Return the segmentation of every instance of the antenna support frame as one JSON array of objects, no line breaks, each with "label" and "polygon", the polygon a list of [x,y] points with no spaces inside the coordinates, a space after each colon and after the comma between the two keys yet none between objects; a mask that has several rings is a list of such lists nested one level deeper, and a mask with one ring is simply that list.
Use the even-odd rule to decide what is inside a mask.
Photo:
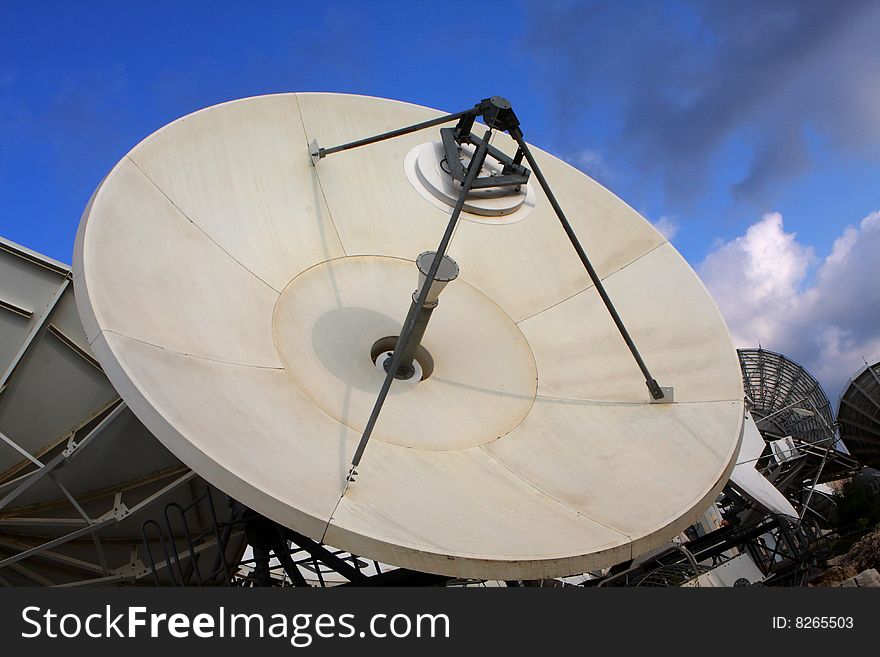
[{"label": "antenna support frame", "polygon": [[[321,148],[315,139],[309,144],[309,153],[314,166],[327,155],[375,143],[457,120],[455,128],[441,128],[440,133],[452,177],[461,187],[458,201],[437,252],[440,257],[433,260],[427,277],[410,307],[398,342],[391,357],[384,364],[387,375],[352,461],[347,481],[351,483],[393,379],[411,377],[406,364],[410,364],[411,342],[418,343],[433,309],[424,307],[425,300],[463,207],[465,199],[472,189],[503,186],[519,186],[527,182],[533,172],[580,260],[644,377],[650,396],[650,403],[674,403],[673,388],[660,386],[649,370],[591,262],[524,139],[519,121],[508,100],[499,96],[493,96],[482,100],[470,109],[330,148]],[[493,130],[500,130],[508,133],[518,145],[515,155],[510,157],[488,143]],[[496,159],[504,166],[501,175],[479,176],[487,154]],[[466,169],[460,159],[460,147],[466,143],[476,147],[474,154]],[[471,133],[477,117],[482,117],[488,128],[482,140]],[[527,161],[531,171],[522,164],[523,158]]]}]

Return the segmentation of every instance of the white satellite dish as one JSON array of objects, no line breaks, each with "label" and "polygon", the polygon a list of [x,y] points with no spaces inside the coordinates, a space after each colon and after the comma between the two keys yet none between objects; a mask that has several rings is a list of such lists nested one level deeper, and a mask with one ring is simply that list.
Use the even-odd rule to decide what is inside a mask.
[{"label": "white satellite dish", "polygon": [[[163,511],[170,503],[192,511],[186,516],[191,539],[212,527],[206,483],[157,442],[120,399],[93,356],[77,314],[69,267],[0,237],[0,585],[62,585],[178,582],[194,570],[180,516],[172,512],[166,524]],[[200,541],[196,564],[207,581],[218,551],[207,539]],[[146,532],[153,563],[144,547],[143,522],[160,520],[167,540],[163,550],[157,531]],[[232,561],[244,550],[240,530],[229,543]],[[221,521],[230,515],[222,496],[215,509]]]},{"label": "white satellite dish", "polygon": [[731,475],[731,482],[748,497],[766,509],[770,511],[797,518],[798,514],[786,497],[765,477],[756,468],[757,462],[765,449],[766,443],[750,414],[746,413],[742,442],[738,459]]},{"label": "white satellite dish", "polygon": [[[299,532],[359,555],[417,570],[471,578],[536,579],[583,572],[629,559],[683,530],[717,496],[734,465],[743,424],[742,384],[736,355],[718,309],[692,270],[661,234],[613,194],[562,161],[534,150],[634,340],[660,381],[675,388],[675,403],[651,404],[633,358],[534,179],[519,198],[495,203],[487,190],[468,197],[475,211],[463,214],[448,253],[461,268],[457,279],[447,285],[416,357],[425,377],[393,385],[352,484],[347,486],[348,469],[386,374],[374,363],[389,338],[395,342],[417,283],[415,257],[436,247],[452,212],[440,184],[421,190],[412,160],[438,138],[435,130],[422,131],[311,162],[309,142],[329,146],[443,116],[435,110],[382,99],[336,94],[280,94],[226,103],[182,118],[149,136],[116,165],[95,192],[82,218],[74,257],[78,307],[93,351],[127,404],[168,448],[207,480],[260,513]],[[491,144],[509,154],[517,148],[507,134],[496,132]]]}]

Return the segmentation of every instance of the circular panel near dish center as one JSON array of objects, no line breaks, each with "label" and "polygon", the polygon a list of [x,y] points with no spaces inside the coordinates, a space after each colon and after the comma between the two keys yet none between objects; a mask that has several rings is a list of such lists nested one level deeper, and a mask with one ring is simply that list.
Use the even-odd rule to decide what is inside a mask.
[{"label": "circular panel near dish center", "polygon": [[[703,512],[726,482],[736,456],[743,425],[742,386],[737,358],[719,311],[686,262],[652,226],[614,195],[561,160],[533,151],[658,383],[674,387],[675,404],[651,404],[642,376],[541,191],[508,216],[494,217],[465,212],[448,251],[461,270],[441,295],[416,358],[422,375],[394,383],[352,485],[344,485],[349,466],[383,377],[374,362],[399,333],[418,280],[417,255],[435,249],[449,219],[450,206],[416,188],[407,174],[408,153],[439,136],[431,129],[327,157],[313,167],[307,144],[315,138],[324,148],[434,118],[438,111],[383,99],[333,94],[282,94],[241,100],[202,110],[164,127],[135,147],[103,180],[82,216],[74,257],[76,298],[89,341],[110,380],[137,416],[174,454],[211,483],[267,517],[341,549],[391,564],[454,576],[493,579],[536,579],[583,572],[623,561],[661,545]],[[507,135],[495,133],[492,145],[511,155],[516,148]],[[504,221],[528,210],[526,220]]]},{"label": "circular panel near dish center", "polygon": [[[467,283],[459,281],[445,289],[422,344],[434,364],[429,377],[415,383],[401,382],[394,385],[372,438],[411,448],[434,450],[459,450],[486,444],[508,433],[525,418],[535,400],[537,377],[534,359],[522,332],[500,307]],[[380,338],[399,334],[417,278],[413,261],[377,256],[359,256],[331,260],[313,267],[296,277],[284,290],[275,307],[273,325],[279,356],[289,376],[325,413],[358,432],[363,432],[385,375],[374,364],[370,347]]]}]

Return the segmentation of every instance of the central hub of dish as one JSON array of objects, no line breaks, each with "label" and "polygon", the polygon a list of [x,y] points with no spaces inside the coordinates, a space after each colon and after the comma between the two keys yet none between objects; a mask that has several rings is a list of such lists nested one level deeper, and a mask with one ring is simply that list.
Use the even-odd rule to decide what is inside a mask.
[{"label": "central hub of dish", "polygon": [[[394,335],[382,337],[374,342],[370,351],[370,358],[378,370],[385,372],[390,365],[389,361],[397,344],[399,336]],[[424,346],[420,345],[416,350],[413,364],[414,372],[402,380],[417,382],[427,379],[433,373],[434,367],[433,358]]]},{"label": "central hub of dish", "polygon": [[[412,379],[420,368],[416,360],[416,353],[420,346],[432,314],[439,302],[439,296],[448,283],[457,278],[459,271],[457,263],[445,254],[438,261],[437,252],[428,251],[420,254],[416,261],[418,272],[418,286],[412,294],[412,301],[404,325],[403,331],[392,348],[391,354],[382,359],[381,364],[377,359],[377,365],[387,373],[394,367],[394,378],[405,380]],[[423,378],[419,372],[419,380]]]},{"label": "central hub of dish", "polygon": [[[422,371],[407,379],[394,381],[371,439],[412,448],[444,451],[476,447],[498,439],[518,425],[528,413],[536,396],[537,372],[531,349],[516,323],[486,295],[459,278],[443,291],[440,306],[414,355],[413,363]],[[406,300],[414,296],[413,260],[380,256],[356,256],[333,259],[305,270],[286,286],[276,304],[272,320],[275,345],[287,376],[325,413],[359,433],[363,431],[385,377],[384,362],[395,347],[407,313]]]}]

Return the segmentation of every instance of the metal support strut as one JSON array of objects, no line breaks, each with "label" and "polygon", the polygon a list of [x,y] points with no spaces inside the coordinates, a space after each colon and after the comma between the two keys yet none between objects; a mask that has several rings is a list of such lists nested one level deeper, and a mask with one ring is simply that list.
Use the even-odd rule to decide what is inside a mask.
[{"label": "metal support strut", "polygon": [[[416,313],[416,319],[413,331],[406,345],[406,349],[402,354],[400,360],[400,364],[394,376],[399,379],[409,379],[414,375],[415,369],[413,362],[415,359],[415,354],[427,328],[428,323],[433,312],[434,308],[430,306],[420,308],[416,307],[416,294],[414,294],[411,306],[408,312],[408,316]],[[390,370],[393,359],[393,355],[387,358],[384,364],[386,371]]]},{"label": "metal support strut", "polygon": [[[455,129],[442,129],[441,134],[447,153],[465,142],[477,147],[462,182],[460,166],[454,170],[453,177],[461,183],[460,193],[445,232],[425,278],[411,305],[391,358],[385,363],[386,377],[353,458],[346,482],[352,482],[359,464],[394,378],[409,378],[414,347],[410,344],[417,332],[416,346],[431,314],[425,307],[425,301],[444,256],[468,195],[473,188],[489,186],[517,186],[525,183],[531,172],[520,164],[525,157],[564,230],[641,372],[653,402],[672,402],[672,388],[662,388],[652,375],[612,302],[598,274],[594,268],[523,137],[519,122],[508,101],[501,97],[495,96],[483,100],[470,109],[374,136],[329,148],[320,148],[314,139],[309,148],[313,164],[328,155],[389,139],[458,119]],[[512,159],[488,144],[493,129],[508,132],[519,148]],[[504,165],[503,175],[477,179],[488,151]],[[470,134],[477,117],[482,117],[488,128],[482,140]]]},{"label": "metal support strut", "polygon": [[471,114],[475,114],[476,110],[472,108],[463,111],[451,114],[381,134],[329,148],[320,148],[314,139],[310,144],[310,154],[314,164],[328,155],[375,143],[389,139],[401,136],[456,120]]},{"label": "metal support strut", "polygon": [[474,154],[469,165],[467,175],[447,226],[427,273],[418,295],[412,304],[405,320],[403,330],[396,344],[383,384],[352,460],[352,464],[347,477],[347,482],[351,482],[356,474],[356,468],[359,464],[391,386],[415,330],[420,309],[424,306],[430,289],[434,281],[453,234],[472,184],[483,165],[492,129],[486,131],[483,141]]},{"label": "metal support strut", "polygon": [[651,396],[655,401],[663,400],[666,396],[665,392],[651,374],[611,300],[598,274],[590,261],[537,163],[523,137],[521,130],[516,126],[510,133],[529,164],[554,211],[604,304],[642,373]]},{"label": "metal support strut", "polygon": [[[414,361],[433,311],[437,307],[439,295],[447,284],[458,276],[459,269],[455,261],[445,255],[439,256],[436,252],[428,251],[419,255],[415,262],[420,274],[419,287],[412,293],[412,304],[409,311],[410,316],[415,312],[415,323],[412,335],[402,354],[399,367],[395,374],[396,378],[403,379],[411,379],[415,372]],[[433,280],[426,278],[436,258],[441,261]],[[425,299],[419,307],[419,294],[423,286],[430,287]],[[390,355],[382,366],[390,368],[391,358]]]}]

